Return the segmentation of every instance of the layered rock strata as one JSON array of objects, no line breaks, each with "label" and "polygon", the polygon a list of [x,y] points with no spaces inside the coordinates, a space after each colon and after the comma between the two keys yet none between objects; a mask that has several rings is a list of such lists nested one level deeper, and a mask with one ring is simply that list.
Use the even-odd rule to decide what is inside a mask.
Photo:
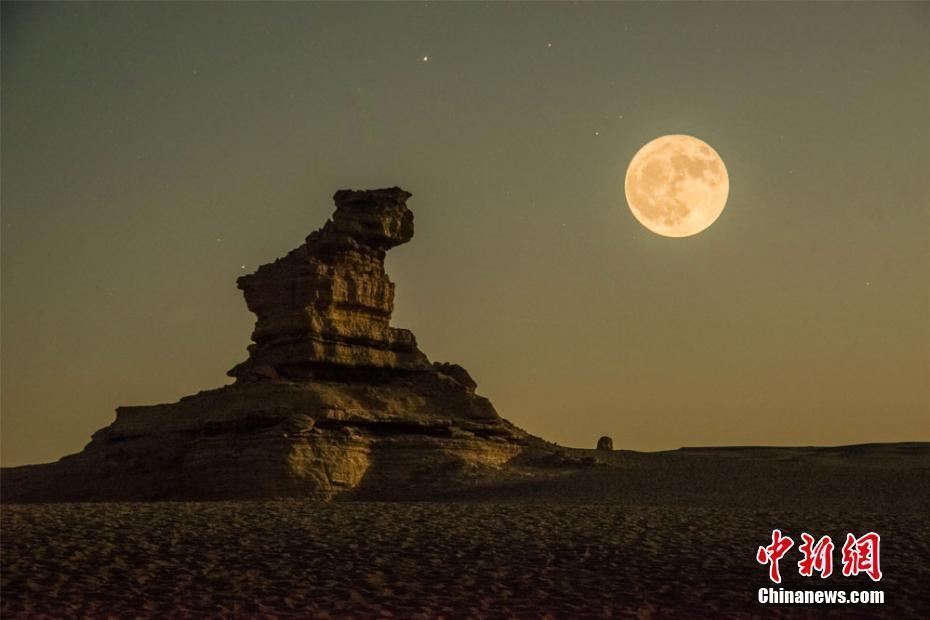
[{"label": "layered rock strata", "polygon": [[418,486],[467,482],[504,465],[536,440],[500,417],[487,399],[476,394],[476,384],[464,369],[454,364],[431,364],[409,331],[390,326],[395,287],[383,269],[386,251],[413,238],[413,215],[405,204],[410,194],[398,188],[363,191],[341,190],[334,195],[336,210],[331,220],[288,254],[237,280],[250,310],[258,316],[247,359],[230,370],[234,384],[183,398],[178,403],[118,408],[115,423],[95,433],[84,451],[49,464],[3,470],[3,501],[228,499],[306,496],[327,499],[346,492],[375,497]]},{"label": "layered rock strata", "polygon": [[335,194],[336,212],[323,228],[309,235],[305,243],[277,261],[260,267],[255,273],[239,278],[238,285],[244,292],[247,305],[258,317],[248,360],[231,370],[229,374],[241,379],[274,378],[299,379],[335,369],[378,368],[405,370],[426,370],[430,365],[426,357],[418,348],[413,333],[388,325],[393,310],[394,286],[383,269],[386,250],[411,240],[413,233],[413,213],[405,206],[410,194],[398,188],[370,191],[340,191]]}]

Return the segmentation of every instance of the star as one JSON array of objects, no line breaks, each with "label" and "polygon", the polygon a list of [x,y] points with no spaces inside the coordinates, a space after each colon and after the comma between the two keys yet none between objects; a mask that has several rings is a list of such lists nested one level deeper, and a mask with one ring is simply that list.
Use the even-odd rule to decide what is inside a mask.
[{"label": "star", "polygon": [[429,57],[430,56],[426,55],[422,57],[422,62],[427,62],[429,61]]},{"label": "star", "polygon": [[599,131],[595,131],[594,134],[595,136],[599,136]]},{"label": "star", "polygon": [[547,48],[552,48],[553,44],[550,42],[551,43],[547,43]]}]

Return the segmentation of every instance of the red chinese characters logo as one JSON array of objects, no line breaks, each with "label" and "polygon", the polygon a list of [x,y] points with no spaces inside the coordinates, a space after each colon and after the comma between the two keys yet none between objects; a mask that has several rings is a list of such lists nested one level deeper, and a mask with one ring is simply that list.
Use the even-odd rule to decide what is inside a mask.
[{"label": "red chinese characters logo", "polygon": [[864,572],[874,581],[879,581],[882,577],[879,554],[880,536],[874,532],[870,532],[857,539],[852,533],[848,533],[842,552],[843,567],[842,572],[844,576],[852,576]]},{"label": "red chinese characters logo", "polygon": [[[842,548],[842,575],[848,577],[864,573],[876,582],[882,579],[880,564],[880,536],[873,531],[857,538],[852,532],[847,534],[845,543]],[[833,572],[833,558],[834,544],[830,536],[824,536],[817,540],[812,535],[805,532],[801,534],[801,543],[797,548],[803,557],[797,563],[800,576],[812,577],[815,571],[819,573],[821,578],[828,578]],[[782,583],[779,562],[795,544],[790,537],[783,535],[781,530],[775,528],[772,532],[771,543],[767,546],[758,548],[756,556],[757,563],[769,566],[769,579],[775,583]]]},{"label": "red chinese characters logo", "polygon": [[814,570],[820,572],[821,578],[827,578],[833,571],[833,561],[832,554],[834,547],[830,536],[823,536],[815,545],[813,536],[807,533],[801,533],[802,542],[799,548],[804,557],[798,562],[799,572],[802,576],[812,576]]},{"label": "red chinese characters logo", "polygon": [[783,537],[780,530],[776,529],[772,531],[772,541],[770,545],[766,547],[759,546],[756,559],[760,564],[769,564],[769,579],[775,583],[780,583],[781,579],[779,568],[779,561],[793,545],[794,541],[788,537]]}]

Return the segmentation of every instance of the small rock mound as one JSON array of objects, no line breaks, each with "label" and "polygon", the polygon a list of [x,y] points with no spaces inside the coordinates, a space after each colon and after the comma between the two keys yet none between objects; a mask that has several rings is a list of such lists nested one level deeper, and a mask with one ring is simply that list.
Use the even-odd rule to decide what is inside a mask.
[{"label": "small rock mound", "polygon": [[597,450],[609,451],[613,451],[613,442],[611,437],[607,436],[603,436],[598,439],[597,445]]}]

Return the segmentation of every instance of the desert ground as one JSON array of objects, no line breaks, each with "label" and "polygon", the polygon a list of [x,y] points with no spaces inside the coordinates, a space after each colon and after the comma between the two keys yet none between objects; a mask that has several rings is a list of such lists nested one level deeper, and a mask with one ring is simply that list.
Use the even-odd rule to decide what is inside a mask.
[{"label": "desert ground", "polygon": [[[422,487],[387,490],[380,497],[359,495],[328,503],[292,499],[260,502],[187,502],[2,505],[2,618],[150,617],[299,618],[555,618],[928,617],[930,596],[930,444],[879,444],[836,448],[707,448],[657,453],[574,451],[593,466],[528,470],[515,465],[498,477],[453,490]],[[755,600],[758,588],[770,586],[766,568],[755,561],[757,547],[768,544],[774,527],[798,541],[780,563],[786,589],[884,590],[884,605],[762,605]],[[882,581],[840,575],[840,548],[847,532],[859,534],[880,532]],[[804,531],[836,541],[834,576],[802,578],[797,571],[799,536]]]}]

